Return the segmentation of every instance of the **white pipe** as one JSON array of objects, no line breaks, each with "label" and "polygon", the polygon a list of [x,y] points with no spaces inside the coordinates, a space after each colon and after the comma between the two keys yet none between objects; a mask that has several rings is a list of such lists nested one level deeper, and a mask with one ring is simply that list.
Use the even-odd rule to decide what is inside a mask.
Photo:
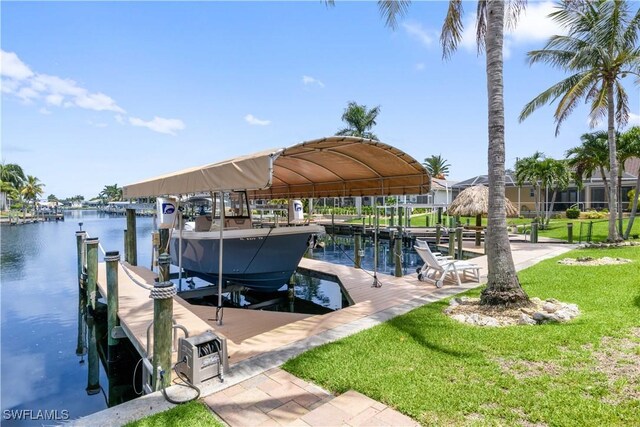
[{"label": "white pipe", "polygon": [[[218,281],[218,310],[222,310],[222,297],[223,275],[223,231],[225,219],[225,215],[224,196],[224,192],[220,191],[220,216],[219,239],[219,258]],[[222,316],[220,315],[218,319],[218,325],[222,326]],[[216,214],[212,211],[212,215]]]}]

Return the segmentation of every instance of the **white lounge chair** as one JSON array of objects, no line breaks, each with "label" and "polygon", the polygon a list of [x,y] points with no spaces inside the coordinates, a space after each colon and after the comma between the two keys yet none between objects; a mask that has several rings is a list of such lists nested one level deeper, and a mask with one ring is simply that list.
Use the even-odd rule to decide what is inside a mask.
[{"label": "white lounge chair", "polygon": [[[446,256],[441,254],[443,253],[439,252],[430,252],[439,260],[450,260],[455,259],[451,256]],[[422,248],[425,248],[430,249],[426,240],[419,239],[415,239],[415,246]]]},{"label": "white lounge chair", "polygon": [[[435,281],[438,288],[442,287],[445,278],[449,275],[453,275],[459,286],[462,285],[460,274],[466,279],[467,271],[473,272],[473,278],[476,282],[480,283],[480,268],[478,265],[465,261],[441,258],[436,257],[431,251],[429,247],[422,247],[415,244],[414,248],[424,263],[422,267],[418,272],[418,278],[421,282],[425,278],[429,278]],[[438,276],[430,277],[436,275]]]}]

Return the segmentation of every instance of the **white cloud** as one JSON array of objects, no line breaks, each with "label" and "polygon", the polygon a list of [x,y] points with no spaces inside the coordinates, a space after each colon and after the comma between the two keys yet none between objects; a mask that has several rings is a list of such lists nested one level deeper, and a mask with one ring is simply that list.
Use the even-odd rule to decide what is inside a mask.
[{"label": "white cloud", "polygon": [[628,126],[640,126],[640,114],[630,113],[629,114]]},{"label": "white cloud", "polygon": [[423,63],[417,63],[415,66],[415,70],[419,71],[423,71],[425,68],[425,64]]},{"label": "white cloud", "polygon": [[431,46],[434,40],[434,32],[424,29],[421,24],[413,22],[411,23],[403,23],[402,26],[408,34],[416,39],[421,43],[426,46]]},{"label": "white cloud", "polygon": [[323,87],[325,86],[323,82],[315,78],[310,76],[305,75],[302,77],[302,81],[304,85],[308,85],[315,84],[321,87]]},{"label": "white cloud", "polygon": [[151,121],[145,121],[139,118],[133,117],[129,117],[129,123],[134,126],[145,127],[151,130],[156,132],[165,134],[176,135],[176,131],[185,129],[184,123],[178,119],[168,119],[155,116]]},{"label": "white cloud", "polygon": [[[125,124],[127,119],[126,112],[113,98],[101,92],[92,92],[81,86],[74,80],[32,71],[15,53],[0,50],[0,59],[1,63],[0,74],[2,78],[1,87],[2,93],[15,96],[30,105],[39,99],[46,106],[70,108],[75,107],[87,110],[98,111],[108,111],[116,113],[115,120],[121,124]],[[131,125],[145,127],[156,132],[175,135],[176,131],[184,129],[185,125],[181,120],[156,117],[148,122],[135,117],[129,117],[128,120]],[[45,106],[38,110],[43,114],[52,114]],[[103,127],[107,125],[103,123],[92,124],[98,127]],[[322,82],[316,82],[322,86]]]},{"label": "white cloud", "polygon": [[250,125],[254,125],[265,126],[270,124],[272,122],[269,120],[262,120],[255,117],[251,114],[247,114],[244,118],[246,122],[250,124]]},{"label": "white cloud", "polygon": [[507,31],[506,35],[517,43],[526,43],[534,41],[546,41],[550,36],[561,34],[566,34],[566,29],[558,24],[556,21],[547,16],[556,10],[553,2],[547,1],[543,2],[530,2],[520,17],[516,27]]},{"label": "white cloud", "polygon": [[108,125],[105,123],[99,122],[97,123],[92,121],[88,121],[88,124],[95,127],[100,128],[106,128]]},{"label": "white cloud", "polygon": [[62,95],[58,94],[53,94],[46,96],[45,100],[48,104],[57,106],[61,106],[63,99],[64,99]]},{"label": "white cloud", "polygon": [[82,108],[89,109],[97,111],[111,111],[115,112],[124,113],[124,110],[118,106],[114,100],[108,96],[102,93],[90,94],[86,92],[76,98],[75,99],[75,104]]},{"label": "white cloud", "polygon": [[0,50],[0,75],[17,80],[23,80],[30,77],[34,74],[29,67],[21,61],[15,53]]}]

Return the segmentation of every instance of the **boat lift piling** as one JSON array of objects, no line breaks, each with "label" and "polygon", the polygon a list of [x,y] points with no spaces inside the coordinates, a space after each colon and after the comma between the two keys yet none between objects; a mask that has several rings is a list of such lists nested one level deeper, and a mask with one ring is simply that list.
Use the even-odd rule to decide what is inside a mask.
[{"label": "boat lift piling", "polygon": [[157,391],[171,384],[171,363],[172,343],[173,321],[173,295],[175,295],[175,288],[173,284],[169,279],[170,257],[166,252],[159,256],[158,262],[159,268],[159,280],[155,284],[151,294],[154,301],[153,334],[153,355],[152,388]]}]

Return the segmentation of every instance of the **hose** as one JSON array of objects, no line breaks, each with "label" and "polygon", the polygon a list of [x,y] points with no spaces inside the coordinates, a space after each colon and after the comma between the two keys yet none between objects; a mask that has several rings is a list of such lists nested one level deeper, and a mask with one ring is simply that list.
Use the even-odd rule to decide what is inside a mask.
[{"label": "hose", "polygon": [[164,373],[162,370],[160,373],[160,381],[162,385],[162,393],[166,400],[171,403],[177,405],[187,403],[194,400],[199,399],[201,392],[199,388],[191,383],[187,377],[176,369],[177,366],[182,363],[186,363],[186,359],[176,363],[173,368],[176,375],[185,383],[180,385],[190,388],[196,391],[196,395],[193,397],[186,400],[180,401],[175,400],[169,397],[166,391],[164,384]]}]

